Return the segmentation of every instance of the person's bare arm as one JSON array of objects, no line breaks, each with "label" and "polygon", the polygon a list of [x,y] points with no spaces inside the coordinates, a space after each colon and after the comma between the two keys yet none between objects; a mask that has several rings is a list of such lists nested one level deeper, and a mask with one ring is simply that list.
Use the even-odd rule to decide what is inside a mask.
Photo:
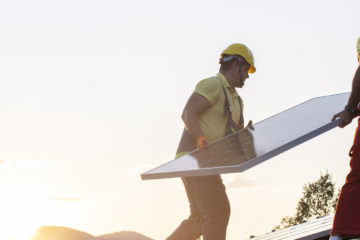
[{"label": "person's bare arm", "polygon": [[352,108],[356,108],[358,104],[360,101],[360,63],[359,65],[356,72],[355,73],[352,84],[352,89],[348,102],[348,106]]},{"label": "person's bare arm", "polygon": [[[352,83],[352,89],[348,102],[347,106],[350,108],[356,108],[360,101],[360,65],[359,65],[355,73]],[[342,128],[346,126],[351,123],[351,122],[354,117],[351,113],[345,110],[343,110],[333,116],[332,120],[334,120],[339,117],[340,117],[339,127]]]},{"label": "person's bare arm", "polygon": [[199,138],[204,136],[203,132],[200,126],[198,119],[200,114],[201,114],[211,107],[211,103],[204,97],[198,93],[194,92],[190,97],[184,109],[182,114],[182,118],[184,122],[186,127],[190,133],[195,139],[199,139]]}]

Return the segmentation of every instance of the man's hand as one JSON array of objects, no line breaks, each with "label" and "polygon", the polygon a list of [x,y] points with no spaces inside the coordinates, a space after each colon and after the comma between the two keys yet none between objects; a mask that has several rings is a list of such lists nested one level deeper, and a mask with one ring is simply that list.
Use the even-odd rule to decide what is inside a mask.
[{"label": "man's hand", "polygon": [[247,125],[247,128],[251,129],[249,130],[254,130],[254,128],[252,124],[252,120],[250,120]]},{"label": "man's hand", "polygon": [[206,139],[205,136],[201,136],[197,138],[197,148],[200,149],[204,147],[204,146],[208,144]]},{"label": "man's hand", "polygon": [[[249,128],[250,130],[254,130],[254,128],[252,124],[252,120],[250,120],[247,125],[246,128]],[[243,121],[240,125],[239,123],[238,130],[240,130],[244,129],[244,125]]]},{"label": "man's hand", "polygon": [[342,111],[338,113],[333,116],[332,120],[333,122],[336,118],[340,117],[340,121],[338,125],[341,129],[342,128],[346,126],[352,122],[352,120],[354,117],[351,113],[345,110]]}]

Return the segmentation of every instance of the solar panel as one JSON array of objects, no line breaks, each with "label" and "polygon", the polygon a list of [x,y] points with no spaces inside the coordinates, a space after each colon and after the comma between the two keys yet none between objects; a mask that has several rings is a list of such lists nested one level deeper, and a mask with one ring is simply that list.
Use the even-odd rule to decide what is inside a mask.
[{"label": "solar panel", "polygon": [[343,109],[350,94],[348,93],[327,96],[314,98],[266,119],[253,125],[254,129],[246,128],[218,140],[209,144],[202,149],[193,151],[181,157],[164,164],[141,175],[142,180],[151,179],[210,175],[228,173],[241,172],[250,168],[298,145],[331,129],[337,126],[339,119],[331,121],[332,116]]},{"label": "solar panel", "polygon": [[310,240],[321,239],[325,238],[328,239],[329,237],[332,225],[333,216],[326,216],[314,220],[290,227],[280,230],[275,231],[264,235],[250,238],[249,240]]}]

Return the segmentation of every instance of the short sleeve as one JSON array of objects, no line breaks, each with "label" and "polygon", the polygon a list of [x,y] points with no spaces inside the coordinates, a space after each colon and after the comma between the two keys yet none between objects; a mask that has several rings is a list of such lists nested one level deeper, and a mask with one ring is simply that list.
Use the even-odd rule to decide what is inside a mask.
[{"label": "short sleeve", "polygon": [[211,104],[212,105],[215,103],[219,95],[221,88],[221,83],[216,77],[212,78],[205,79],[201,81],[197,84],[195,88],[195,92],[201,95],[207,99]]}]

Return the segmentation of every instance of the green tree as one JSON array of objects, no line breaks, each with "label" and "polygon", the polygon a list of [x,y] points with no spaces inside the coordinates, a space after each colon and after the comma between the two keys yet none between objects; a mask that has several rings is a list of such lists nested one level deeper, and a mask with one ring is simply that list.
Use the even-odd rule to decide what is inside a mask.
[{"label": "green tree", "polygon": [[332,179],[332,177],[327,171],[323,176],[322,172],[319,179],[313,183],[309,183],[304,185],[301,199],[298,202],[295,215],[292,217],[285,217],[281,220],[281,224],[273,228],[275,229],[279,229],[292,226],[298,224],[308,221],[315,218],[320,217],[326,216],[334,212],[339,194],[335,195],[335,184]]}]

